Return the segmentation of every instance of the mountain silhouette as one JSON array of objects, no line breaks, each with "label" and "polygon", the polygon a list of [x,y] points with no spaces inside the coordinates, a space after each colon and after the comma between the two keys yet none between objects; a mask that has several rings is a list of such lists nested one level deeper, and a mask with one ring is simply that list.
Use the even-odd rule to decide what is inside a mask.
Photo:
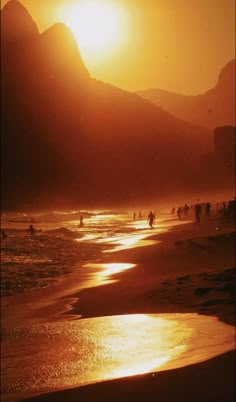
[{"label": "mountain silhouette", "polygon": [[45,59],[48,64],[50,63],[51,67],[54,72],[60,72],[66,76],[66,77],[70,76],[71,81],[79,79],[83,80],[89,77],[89,74],[79,54],[78,49],[77,43],[72,33],[68,27],[62,23],[58,23],[53,26],[44,32],[40,36],[40,40]]},{"label": "mountain silhouette", "polygon": [[[61,204],[68,202],[84,204],[105,205],[144,201],[177,192],[181,193],[194,187],[192,174],[201,161],[202,156],[213,149],[213,132],[185,122],[164,111],[136,94],[128,92],[91,78],[81,58],[77,44],[70,30],[64,24],[57,24],[41,34],[34,33],[16,39],[17,46],[12,46],[3,34],[1,38],[2,53],[2,206],[6,209],[33,205],[44,206],[48,203]],[[25,15],[17,2],[12,0],[7,13],[4,7],[1,13],[2,27],[8,22],[10,12],[21,20],[23,13],[28,19],[27,26],[34,26],[31,16],[25,9]]]},{"label": "mountain silhouette", "polygon": [[25,8],[19,1],[15,0],[10,0],[1,11],[1,34],[5,42],[12,42],[16,43],[25,40],[33,38],[39,34],[38,28],[36,24],[29,13]]},{"label": "mountain silhouette", "polygon": [[216,86],[205,93],[201,95],[193,96],[186,96],[158,89],[151,89],[136,92],[142,97],[150,101],[179,118],[180,118],[186,121],[213,129],[218,126],[231,125],[235,125],[235,60],[231,60],[221,71]]}]

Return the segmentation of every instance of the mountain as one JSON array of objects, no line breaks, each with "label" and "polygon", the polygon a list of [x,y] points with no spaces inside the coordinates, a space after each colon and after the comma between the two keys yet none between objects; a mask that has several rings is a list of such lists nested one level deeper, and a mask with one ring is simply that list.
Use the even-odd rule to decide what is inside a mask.
[{"label": "mountain", "polygon": [[2,208],[16,208],[35,205],[39,207],[69,203],[89,205],[116,205],[122,203],[146,201],[176,192],[183,193],[199,184],[192,181],[192,174],[199,165],[202,155],[213,149],[213,132],[185,122],[171,115],[135,94],[120,89],[91,78],[81,58],[77,44],[70,30],[64,24],[57,24],[41,34],[35,31],[31,16],[15,0],[11,0],[7,13],[4,7],[1,13],[1,22],[5,33],[5,27],[11,17],[10,12],[14,15],[16,26],[21,26],[24,19],[28,34],[17,37],[15,27],[15,42],[9,43],[9,36],[1,35],[2,53],[2,104],[1,138],[2,144]]},{"label": "mountain", "polygon": [[195,96],[185,96],[170,92],[164,91],[160,89],[153,89],[138,91],[137,94],[174,115],[175,116],[189,122],[213,129],[218,126],[231,125],[235,126],[235,60],[232,60],[226,65],[220,73],[218,81],[215,87],[203,94]]},{"label": "mountain", "polygon": [[13,43],[17,43],[23,40],[31,39],[35,37],[39,34],[38,28],[36,24],[33,20],[29,13],[22,5],[19,1],[15,0],[10,0],[1,11],[1,34],[4,39],[4,42]]},{"label": "mountain", "polygon": [[52,74],[56,74],[60,73],[64,75],[64,78],[68,79],[74,83],[78,80],[82,81],[89,78],[89,74],[85,66],[81,57],[80,57],[77,44],[73,35],[69,28],[67,28],[63,23],[58,23],[53,26],[44,32],[40,36],[40,40],[43,54],[43,56],[48,66],[49,63],[52,69],[53,69]]}]

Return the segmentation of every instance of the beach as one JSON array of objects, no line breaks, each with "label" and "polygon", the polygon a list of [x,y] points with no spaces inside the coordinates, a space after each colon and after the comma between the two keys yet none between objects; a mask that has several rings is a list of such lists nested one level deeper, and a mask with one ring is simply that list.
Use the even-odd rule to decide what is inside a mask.
[{"label": "beach", "polygon": [[[163,401],[233,401],[235,397],[235,264],[235,232],[234,221],[228,217],[215,217],[197,224],[191,220],[181,222],[166,214],[157,219],[155,231],[145,229],[145,221],[128,223],[133,231],[126,230],[125,240],[113,234],[111,248],[107,238],[101,256],[84,263],[87,269],[82,281],[75,283],[80,271],[74,272],[49,287],[7,297],[8,302],[3,309],[3,343],[8,349],[22,341],[21,348],[27,351],[34,340],[39,343],[38,349],[41,354],[50,343],[51,348],[47,362],[42,360],[42,356],[37,357],[40,365],[48,372],[39,388],[35,385],[28,393],[25,378],[19,379],[5,390],[2,400],[21,400],[58,401],[67,399],[71,401],[106,401],[110,400],[139,401],[159,400]],[[109,353],[119,354],[118,342],[111,346],[111,339],[118,331],[125,343],[134,319],[137,330],[141,333],[140,339],[136,340],[136,331],[131,335],[127,349],[126,366],[118,374],[107,368],[106,358],[90,351],[101,348],[106,351],[109,361]],[[151,361],[156,345],[152,343],[159,331],[156,322],[161,316],[168,320],[161,324],[166,331],[169,344],[176,353],[158,365]],[[90,371],[90,380],[82,375],[83,367],[77,366],[78,348],[85,348],[86,359],[96,360]],[[142,356],[147,361],[137,363],[135,355],[132,369],[130,353],[133,335],[134,353],[142,355],[142,350],[151,345],[152,350]],[[89,334],[97,333],[97,341],[83,342],[85,331]],[[65,371],[58,366],[59,355],[64,365]],[[50,377],[55,383],[55,387],[49,387]],[[55,371],[49,370],[50,359]],[[106,341],[102,340],[102,336],[107,330]],[[39,369],[38,382],[43,377]],[[168,352],[166,345],[162,357]],[[48,344],[44,339],[47,330]],[[72,341],[76,350],[71,351]],[[169,323],[174,327],[168,331]],[[100,362],[100,373],[96,362]],[[68,366],[68,359],[74,364]],[[80,373],[76,379],[76,369]],[[175,331],[175,338],[170,334]],[[121,351],[122,365],[124,359]]]},{"label": "beach", "polygon": [[235,142],[236,138],[235,91],[235,8],[232,1],[206,1],[48,0],[1,0],[1,80],[2,84],[1,115],[1,169],[0,248],[1,368],[0,372],[1,402],[119,402],[232,402],[236,400],[236,252]]}]

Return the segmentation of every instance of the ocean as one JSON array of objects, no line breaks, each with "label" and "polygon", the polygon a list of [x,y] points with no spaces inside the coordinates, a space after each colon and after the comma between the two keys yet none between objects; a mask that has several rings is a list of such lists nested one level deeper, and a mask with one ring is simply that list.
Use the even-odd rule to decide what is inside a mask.
[{"label": "ocean", "polygon": [[[138,221],[133,221],[133,214],[128,212],[104,211],[61,211],[52,211],[29,213],[3,213],[1,219],[2,227],[8,238],[1,240],[1,296],[8,296],[18,292],[23,292],[29,289],[47,287],[55,284],[59,277],[76,271],[80,272],[87,263],[95,262],[101,258],[103,252],[108,252],[117,249],[131,247],[152,233],[148,225],[146,215]],[[28,230],[31,224],[36,230],[35,234],[31,236]],[[81,215],[83,219],[83,225],[81,225]]]}]

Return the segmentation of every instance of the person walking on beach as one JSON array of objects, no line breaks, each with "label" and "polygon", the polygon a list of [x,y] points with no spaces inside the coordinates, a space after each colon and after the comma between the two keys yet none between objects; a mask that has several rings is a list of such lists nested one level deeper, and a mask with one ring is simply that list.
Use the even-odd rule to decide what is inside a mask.
[{"label": "person walking on beach", "polygon": [[201,204],[196,204],[195,207],[195,211],[196,223],[200,223],[201,216],[202,212],[202,208]]},{"label": "person walking on beach", "polygon": [[143,218],[142,217],[142,214],[140,210],[139,212],[139,219]]},{"label": "person walking on beach", "polygon": [[155,215],[151,210],[148,216],[148,222],[151,229],[155,228],[154,227],[153,224],[154,226]]},{"label": "person walking on beach", "polygon": [[83,220],[83,216],[81,214],[80,219],[80,226],[82,227],[84,225]]},{"label": "person walking on beach", "polygon": [[134,222],[136,219],[136,213],[134,211],[133,218]]}]

